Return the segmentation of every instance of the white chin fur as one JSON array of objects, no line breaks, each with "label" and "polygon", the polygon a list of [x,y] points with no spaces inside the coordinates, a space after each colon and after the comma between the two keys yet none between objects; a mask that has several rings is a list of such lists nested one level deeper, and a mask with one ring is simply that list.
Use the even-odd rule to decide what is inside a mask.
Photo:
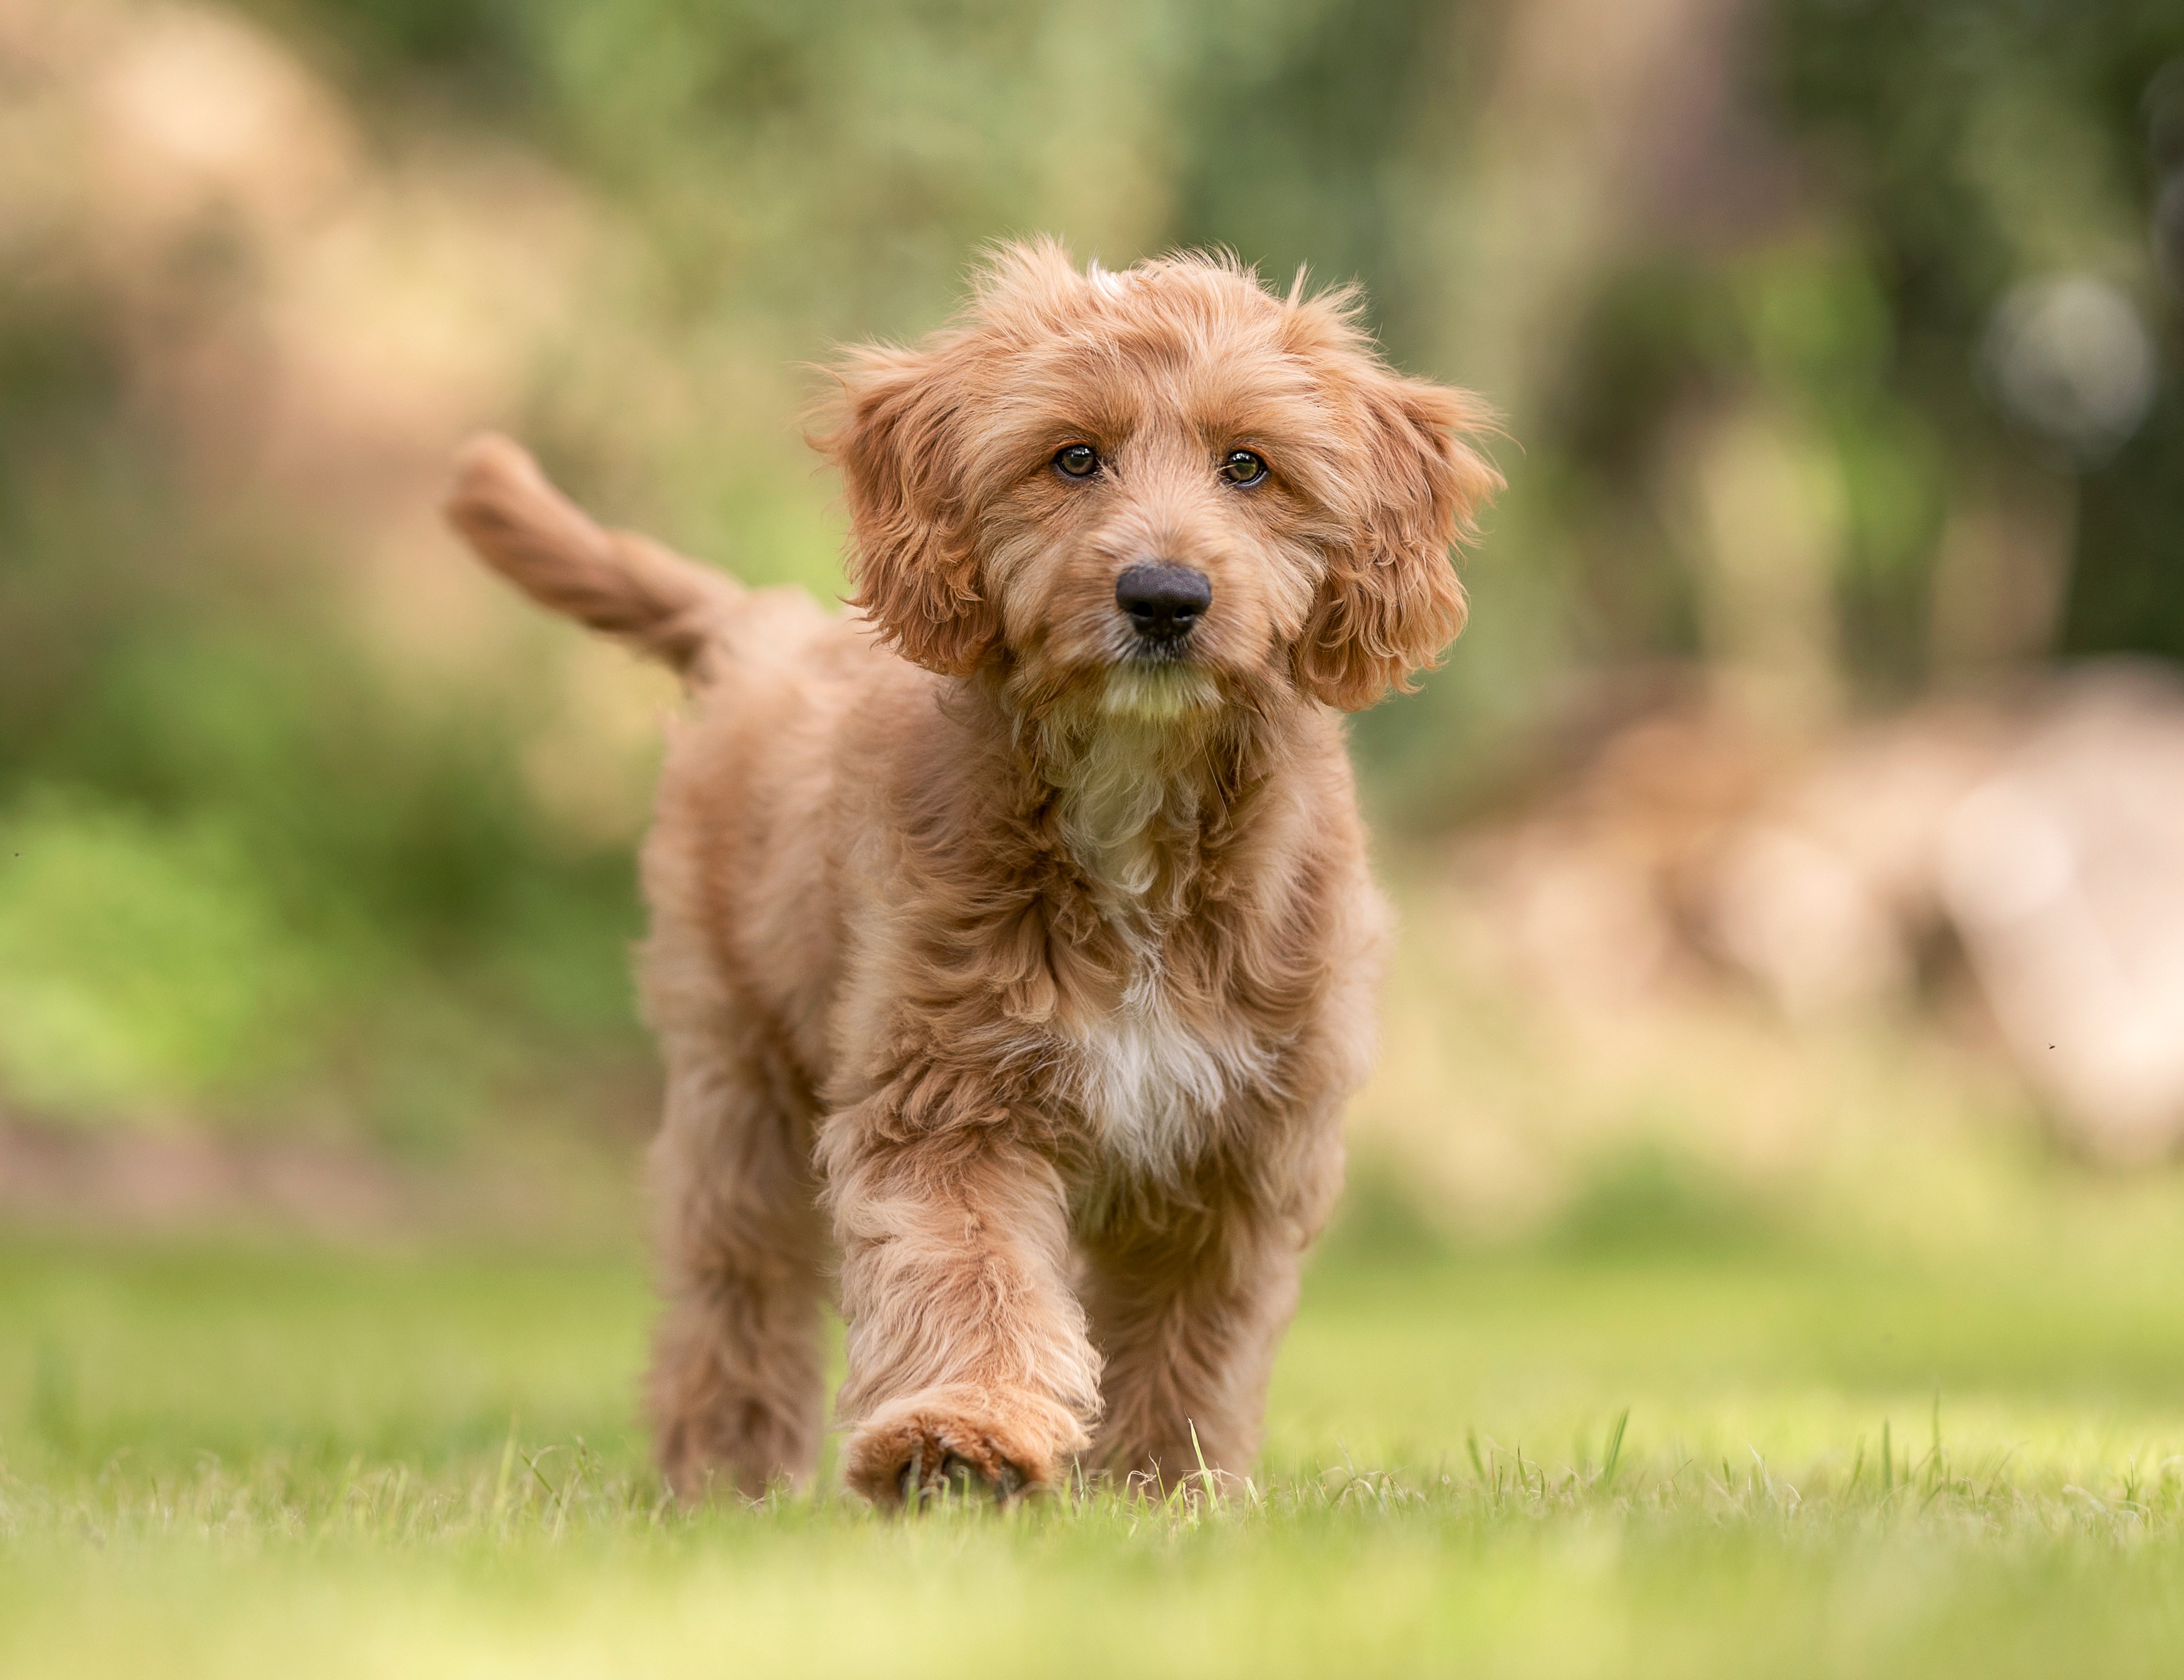
[{"label": "white chin fur", "polygon": [[1149,665],[1132,662],[1117,666],[1109,672],[1101,703],[1106,714],[1163,722],[1194,711],[1211,708],[1217,703],[1218,689],[1209,673],[1198,665],[1173,663]]}]

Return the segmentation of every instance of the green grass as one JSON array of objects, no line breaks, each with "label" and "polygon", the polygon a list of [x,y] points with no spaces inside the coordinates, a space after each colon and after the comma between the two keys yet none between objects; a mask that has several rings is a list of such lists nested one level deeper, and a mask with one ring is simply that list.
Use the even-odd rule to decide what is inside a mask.
[{"label": "green grass", "polygon": [[1153,1507],[1108,1495],[996,1516],[959,1510],[889,1522],[837,1496],[685,1516],[659,1499],[631,1410],[648,1310],[641,1270],[628,1256],[27,1241],[0,1249],[0,1675],[1112,1674],[2173,1674],[2184,1661],[2184,1297],[2172,1284],[2184,1247],[2154,1218],[2122,1227],[2091,1210],[2111,1241],[2079,1241],[2071,1219],[1938,1258],[1673,1230],[1659,1240],[1560,1240],[1470,1256],[1413,1243],[1340,1244],[1316,1270],[1277,1377],[1266,1462],[1216,1501]]}]

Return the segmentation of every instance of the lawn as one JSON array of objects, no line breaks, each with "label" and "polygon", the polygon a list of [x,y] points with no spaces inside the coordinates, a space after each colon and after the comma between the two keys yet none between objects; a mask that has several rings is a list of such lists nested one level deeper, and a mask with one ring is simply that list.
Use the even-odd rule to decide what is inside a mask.
[{"label": "lawn", "polygon": [[629,1253],[17,1238],[0,1256],[0,1675],[18,1676],[589,1674],[2173,1674],[2184,1666],[2184,1314],[2171,1193],[2079,1186],[2000,1234],[1939,1248],[1828,1242],[1659,1208],[1469,1253],[1386,1221],[1358,1222],[1318,1264],[1277,1378],[1267,1457],[1251,1484],[1159,1509],[1106,1495],[1006,1513],[947,1510],[911,1522],[880,1520],[836,1495],[686,1516],[661,1505],[631,1413],[648,1308],[641,1267]]}]

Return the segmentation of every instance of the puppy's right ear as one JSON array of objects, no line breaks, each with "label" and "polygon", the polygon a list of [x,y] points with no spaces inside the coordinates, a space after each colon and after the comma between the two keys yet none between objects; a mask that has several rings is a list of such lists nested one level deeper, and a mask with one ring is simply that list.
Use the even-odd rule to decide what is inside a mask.
[{"label": "puppy's right ear", "polygon": [[855,606],[867,614],[883,638],[917,665],[947,675],[970,675],[994,655],[1000,643],[999,617],[983,592],[972,510],[967,504],[961,465],[966,415],[939,353],[868,347],[855,349],[836,371],[844,390],[837,425],[812,441],[843,472],[851,526]]}]

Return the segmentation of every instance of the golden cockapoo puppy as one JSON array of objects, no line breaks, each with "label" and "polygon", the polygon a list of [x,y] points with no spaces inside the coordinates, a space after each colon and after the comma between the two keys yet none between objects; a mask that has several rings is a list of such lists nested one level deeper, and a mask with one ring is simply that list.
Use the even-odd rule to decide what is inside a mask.
[{"label": "golden cockapoo puppy", "polygon": [[557,494],[512,443],[483,438],[462,455],[450,516],[485,559],[539,600],[672,665],[694,697],[671,739],[643,872],[652,917],[643,987],[667,1064],[666,1113],[654,1156],[664,1311],[648,1387],[660,1464],[681,1494],[808,1479],[822,1431],[821,1305],[837,1264],[849,1369],[837,1402],[848,1483],[884,1504],[955,1484],[1003,1498],[1061,1483],[1074,1462],[1170,1486],[1201,1466],[1243,1471],[1256,1451],[1271,1359],[1296,1300],[1300,1262],[1340,1188],[1341,1106],[1367,1071],[1386,910],[1369,877],[1340,721],[1438,656],[1465,614],[1447,550],[1499,480],[1465,441],[1485,420],[1475,399],[1390,372],[1357,325],[1351,296],[1274,296],[1230,262],[1187,254],[1111,274],[1040,243],[1000,253],[960,321],[914,348],[861,348],[839,366],[839,408],[817,445],[844,472],[858,593],[844,616],[790,589],[751,592],[638,537],[604,532]]}]

